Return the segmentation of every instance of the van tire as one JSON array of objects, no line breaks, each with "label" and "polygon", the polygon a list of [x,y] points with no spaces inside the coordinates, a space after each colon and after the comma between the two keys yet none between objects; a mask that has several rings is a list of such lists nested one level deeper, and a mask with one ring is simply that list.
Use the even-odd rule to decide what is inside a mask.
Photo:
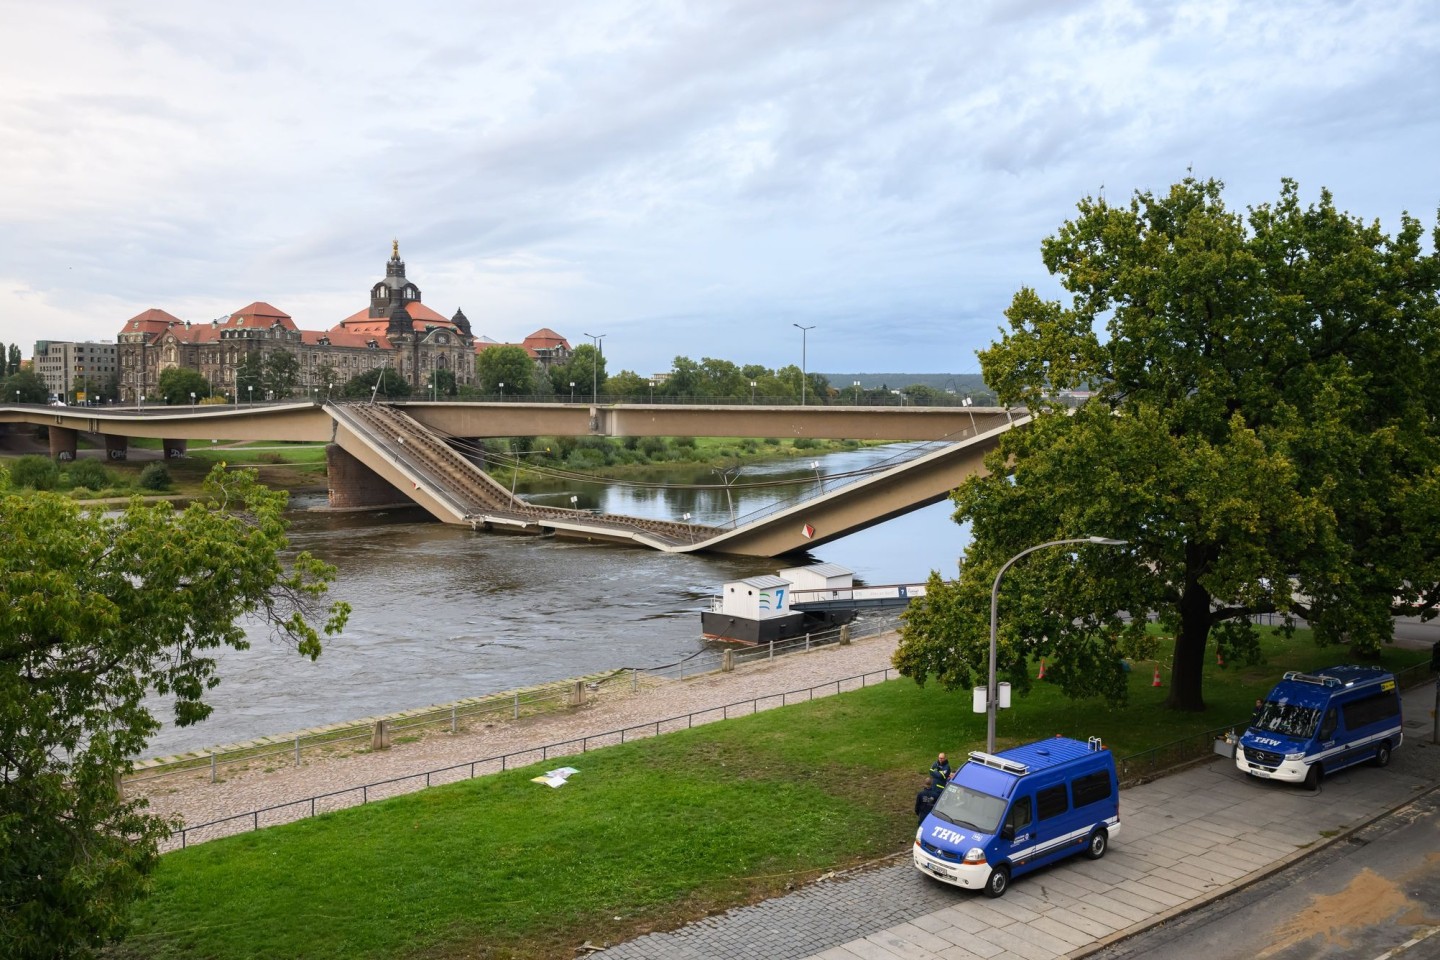
[{"label": "van tire", "polygon": [[1310,790],[1318,790],[1325,774],[1321,763],[1317,762],[1310,765],[1306,776],[1304,780],[1304,786]]},{"label": "van tire", "polygon": [[986,882],[984,889],[986,896],[993,899],[1001,897],[1008,889],[1010,877],[1010,868],[1003,863],[993,868]]},{"label": "van tire", "polygon": [[1087,859],[1098,860],[1104,856],[1108,849],[1108,832],[1104,829],[1096,829],[1089,837],[1087,841],[1087,847],[1084,854]]},{"label": "van tire", "polygon": [[1388,766],[1391,756],[1391,749],[1388,742],[1382,742],[1377,749],[1373,759],[1373,764],[1377,767],[1384,767]]}]

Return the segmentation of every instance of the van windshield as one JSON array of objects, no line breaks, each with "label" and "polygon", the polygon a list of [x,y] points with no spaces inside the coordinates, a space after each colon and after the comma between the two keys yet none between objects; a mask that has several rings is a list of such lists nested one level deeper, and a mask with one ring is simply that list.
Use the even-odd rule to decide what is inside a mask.
[{"label": "van windshield", "polygon": [[1257,718],[1251,723],[1251,729],[1279,734],[1298,739],[1310,739],[1313,735],[1320,717],[1320,709],[1292,703],[1269,701],[1264,706]]},{"label": "van windshield", "polygon": [[1005,811],[1006,801],[952,781],[935,804],[932,814],[948,822],[984,834],[993,834],[997,832],[1000,820]]}]

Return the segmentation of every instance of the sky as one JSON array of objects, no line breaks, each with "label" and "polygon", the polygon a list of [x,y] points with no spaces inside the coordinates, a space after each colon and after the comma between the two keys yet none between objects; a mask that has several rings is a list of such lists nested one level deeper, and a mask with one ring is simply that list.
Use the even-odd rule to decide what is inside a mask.
[{"label": "sky", "polygon": [[327,329],[368,304],[368,288],[382,277],[394,239],[426,304],[448,317],[462,307],[477,334],[508,343],[548,326],[578,345],[600,336],[609,371],[664,372],[677,355],[840,373],[972,373],[1022,286],[1059,297],[1038,250],[1087,196],[1123,202],[1137,191],[1162,192],[1186,175],[1223,180],[1232,210],[1277,199],[1282,177],[1295,178],[1307,203],[1329,188],[1339,208],[1394,229],[1403,210],[1433,225],[1440,199],[1440,12],[1431,0],[1128,2],[1124,0],[571,0],[376,3],[0,0],[7,41],[0,67],[0,340],[31,352],[35,339],[113,340],[126,320],[152,307],[201,323],[263,300],[290,314],[302,329]]}]

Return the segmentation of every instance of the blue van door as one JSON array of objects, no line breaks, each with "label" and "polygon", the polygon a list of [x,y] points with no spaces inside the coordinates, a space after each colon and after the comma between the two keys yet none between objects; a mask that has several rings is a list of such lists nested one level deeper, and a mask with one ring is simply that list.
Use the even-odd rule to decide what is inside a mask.
[{"label": "blue van door", "polygon": [[1033,856],[1035,844],[1032,798],[1027,795],[1015,798],[1003,824],[1001,833],[995,845],[995,862],[1008,861],[1015,868],[1023,868]]},{"label": "blue van door", "polygon": [[1072,819],[1064,815],[1069,811],[1068,787],[1065,781],[1036,790],[1035,848],[1032,853],[1031,867],[1050,862],[1070,852],[1077,842],[1084,842],[1083,830],[1078,841],[1069,835],[1073,829]]}]

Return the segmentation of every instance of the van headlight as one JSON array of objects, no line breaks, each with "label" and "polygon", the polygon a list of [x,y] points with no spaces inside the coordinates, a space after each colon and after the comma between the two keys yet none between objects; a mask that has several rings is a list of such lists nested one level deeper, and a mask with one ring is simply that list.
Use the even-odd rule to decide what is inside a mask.
[{"label": "van headlight", "polygon": [[1296,752],[1294,753],[1287,753],[1284,758],[1286,761],[1293,762],[1299,761],[1304,759],[1306,753],[1300,752]]},{"label": "van headlight", "polygon": [[921,845],[923,833],[923,826],[917,828],[915,837],[914,842],[917,846]]},{"label": "van headlight", "polygon": [[968,865],[974,865],[987,863],[984,850],[979,847],[969,849],[963,858],[963,862]]}]

